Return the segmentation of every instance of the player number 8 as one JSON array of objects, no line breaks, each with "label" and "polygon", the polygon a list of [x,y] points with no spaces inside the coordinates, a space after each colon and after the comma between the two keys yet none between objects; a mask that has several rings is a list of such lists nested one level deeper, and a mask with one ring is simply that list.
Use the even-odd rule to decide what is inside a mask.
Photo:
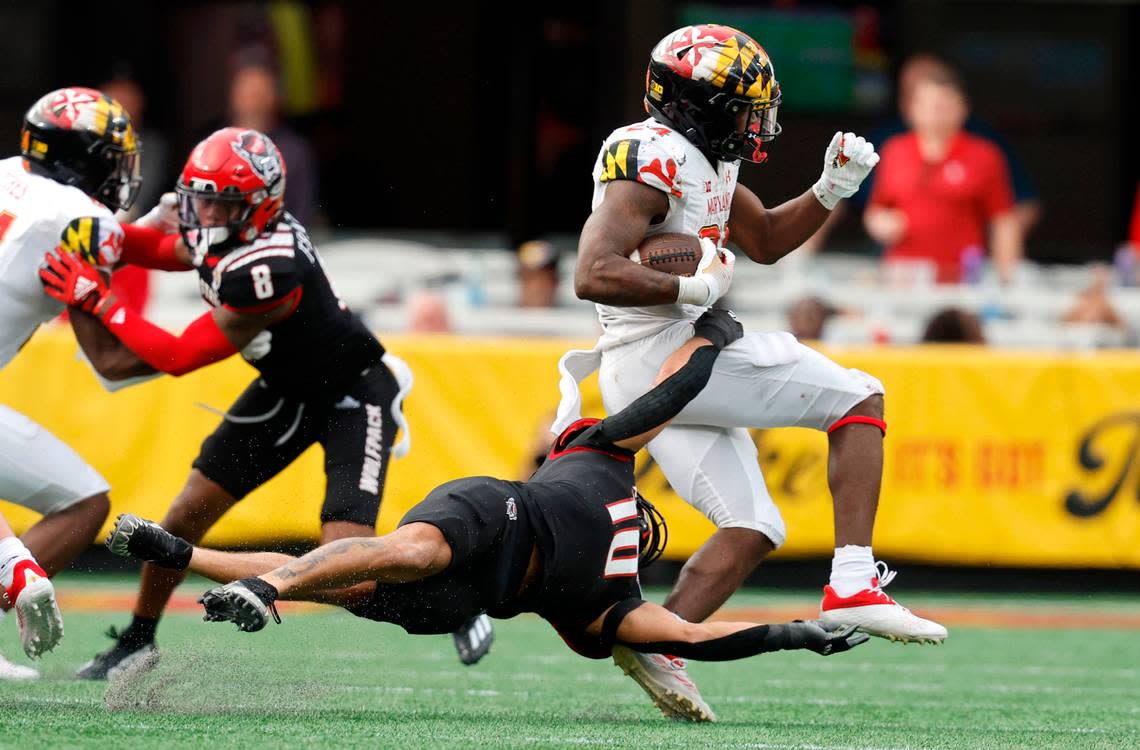
[{"label": "player number 8", "polygon": [[261,264],[251,268],[251,275],[253,280],[255,296],[259,299],[268,299],[272,297],[274,293],[270,269],[267,264]]}]

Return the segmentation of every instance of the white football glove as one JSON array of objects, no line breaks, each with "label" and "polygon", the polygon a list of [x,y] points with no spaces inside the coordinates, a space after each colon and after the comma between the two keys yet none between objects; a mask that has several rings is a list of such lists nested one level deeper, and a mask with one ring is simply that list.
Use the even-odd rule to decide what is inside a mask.
[{"label": "white football glove", "polygon": [[690,304],[706,307],[710,306],[727,293],[731,284],[735,262],[734,254],[726,249],[718,251],[717,244],[707,238],[701,238],[702,256],[695,275],[691,277],[679,277],[678,304]]},{"label": "white football glove", "polygon": [[825,153],[824,167],[820,179],[812,186],[812,191],[823,206],[829,210],[833,209],[841,199],[853,196],[863,181],[878,162],[879,156],[871,143],[853,133],[836,132]]},{"label": "white football glove", "polygon": [[159,202],[146,214],[133,222],[137,226],[159,230],[166,234],[171,234],[179,231],[178,199],[175,193],[165,193],[161,197]]},{"label": "white football glove", "polygon": [[271,349],[271,345],[272,333],[268,330],[262,330],[240,351],[243,358],[250,362],[254,362],[268,355]]}]

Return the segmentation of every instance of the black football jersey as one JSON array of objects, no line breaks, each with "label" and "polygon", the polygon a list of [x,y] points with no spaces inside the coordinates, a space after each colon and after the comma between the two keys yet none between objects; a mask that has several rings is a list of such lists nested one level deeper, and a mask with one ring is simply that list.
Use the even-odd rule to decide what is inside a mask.
[{"label": "black football jersey", "polygon": [[526,598],[525,609],[536,612],[550,622],[573,648],[594,657],[582,644],[595,642],[584,635],[583,629],[609,607],[625,599],[641,597],[638,576],[640,525],[634,490],[634,454],[597,437],[597,420],[581,420],[562,433],[546,460],[525,485],[527,500],[540,511],[530,514],[543,565],[540,583]]},{"label": "black football jersey", "polygon": [[210,253],[195,259],[202,296],[212,306],[222,306],[235,312],[255,314],[289,303],[295,307],[293,314],[268,328],[272,335],[270,352],[253,362],[267,384],[282,391],[300,394],[335,390],[356,379],[363,370],[381,361],[384,351],[378,340],[333,292],[318,255],[302,225],[286,212],[281,220],[251,243],[222,254]]}]

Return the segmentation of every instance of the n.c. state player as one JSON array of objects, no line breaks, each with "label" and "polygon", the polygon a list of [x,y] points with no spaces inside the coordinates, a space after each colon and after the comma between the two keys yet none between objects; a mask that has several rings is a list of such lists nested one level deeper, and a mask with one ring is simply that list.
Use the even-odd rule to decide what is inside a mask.
[{"label": "n.c. state player", "polygon": [[[751,260],[771,265],[815,233],[841,198],[851,196],[879,159],[872,145],[851,133],[836,133],[825,152],[822,177],[799,197],[767,209],[752,191],[737,183],[739,161],[764,162],[764,145],[781,131],[775,120],[781,92],[767,54],[752,38],[728,26],[702,25],[682,28],[667,35],[650,54],[645,102],[650,118],[614,131],[604,142],[594,172],[593,211],[581,233],[575,284],[578,297],[596,302],[603,333],[594,351],[567,353],[562,362],[564,400],[553,429],[561,429],[576,416],[576,381],[600,366],[600,386],[606,408],[613,414],[647,390],[660,363],[692,332],[692,321],[727,291],[735,258],[722,248],[729,238]],[[841,367],[784,332],[747,334],[718,358],[709,386],[647,447],[677,493],[713,521],[718,530],[689,560],[664,605],[688,621],[701,621],[720,607],[758,563],[785,540],[785,526],[764,484],[755,447],[746,429],[802,425],[829,433],[828,478],[835,509],[835,553],[821,608],[824,623],[858,626],[867,633],[904,641],[941,642],[948,633],[941,625],[915,616],[881,590],[895,575],[872,557],[871,542],[882,471],[883,387],[873,376]],[[667,231],[701,236],[708,267],[691,278],[680,278],[646,268],[627,259],[644,238]],[[680,660],[616,650],[615,661],[658,699],[664,690],[692,688]]]},{"label": "n.c. state player", "polygon": [[[61,252],[80,254],[94,265],[109,268],[118,261],[124,233],[112,212],[131,207],[138,189],[138,148],[130,116],[117,101],[94,89],[71,87],[48,92],[28,110],[22,127],[20,155],[0,161],[0,369],[8,364],[41,325],[59,316],[64,306],[42,294],[36,275],[44,250],[59,245]],[[44,515],[20,538],[0,515],[0,616],[12,605],[17,610],[24,649],[31,657],[52,649],[62,634],[62,622],[48,575],[60,571],[90,545],[109,512],[108,483],[73,450],[44,428],[6,406],[0,406],[0,498]],[[0,655],[0,680],[36,678],[36,670],[10,663]]]},{"label": "n.c. state player", "polygon": [[[276,599],[310,600],[336,604],[361,617],[398,624],[413,634],[445,633],[482,611],[502,619],[533,611],[551,623],[574,650],[593,658],[607,658],[616,644],[646,653],[665,649],[689,658],[722,661],[783,649],[808,649],[826,655],[846,650],[868,639],[853,628],[830,629],[815,621],[764,625],[739,622],[686,623],[660,606],[642,601],[638,575],[641,559],[659,554],[664,540],[652,508],[634,489],[633,454],[707,384],[717,352],[743,332],[727,311],[713,310],[694,323],[693,334],[662,367],[660,384],[622,411],[604,420],[583,419],[562,433],[542,465],[526,483],[484,477],[461,478],[440,486],[406,514],[395,531],[381,538],[340,539],[299,558],[270,553],[230,553],[196,548],[157,525],[131,515],[120,516],[106,542],[112,552],[207,576],[226,585],[209,590],[201,599],[208,620],[235,622],[244,631],[260,631],[276,613]],[[684,704],[687,696],[678,694],[672,700]],[[672,716],[672,703],[660,704]]]},{"label": "n.c. state player", "polygon": [[[241,352],[259,372],[203,445],[184,487],[162,521],[173,532],[196,542],[231,506],[284,469],[314,442],[324,447],[327,490],[321,513],[321,542],[373,534],[395,434],[400,385],[384,360],[385,350],[360,319],[335,296],[305,228],[283,209],[287,168],[273,142],[261,132],[228,127],[212,134],[193,149],[176,186],[179,234],[131,227],[125,228],[122,261],[169,271],[197,270],[203,297],[211,308],[176,337],[123,306],[94,267],[71,254],[46,254],[40,276],[46,293],[73,307],[76,336],[98,372],[111,380],[120,380],[154,371],[179,376]],[[153,652],[157,621],[181,576],[149,565],[144,570],[132,622],[109,651],[99,654],[78,672],[80,678],[102,679]]]}]

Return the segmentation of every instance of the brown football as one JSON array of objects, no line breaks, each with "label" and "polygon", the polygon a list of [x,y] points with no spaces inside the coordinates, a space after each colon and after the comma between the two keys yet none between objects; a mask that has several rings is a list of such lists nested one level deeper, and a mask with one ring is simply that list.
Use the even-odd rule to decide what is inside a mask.
[{"label": "brown football", "polygon": [[679,233],[664,233],[647,237],[631,255],[630,259],[652,269],[679,276],[691,276],[696,272],[702,253],[700,242],[698,236]]}]

